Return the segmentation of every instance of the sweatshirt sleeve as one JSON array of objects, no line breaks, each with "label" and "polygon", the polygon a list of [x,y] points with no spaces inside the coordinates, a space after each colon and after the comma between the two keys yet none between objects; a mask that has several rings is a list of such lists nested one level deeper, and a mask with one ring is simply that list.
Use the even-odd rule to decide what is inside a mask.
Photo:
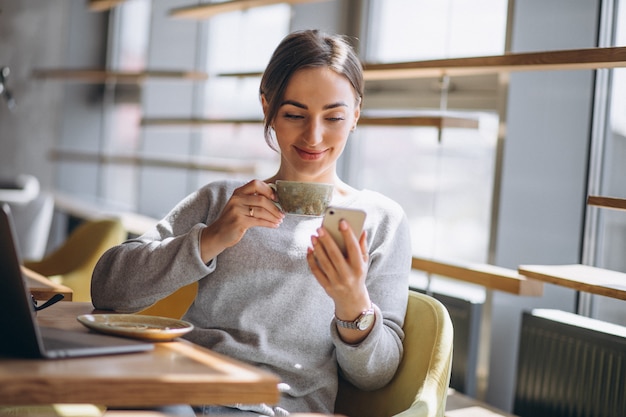
[{"label": "sweatshirt sleeve", "polygon": [[391,208],[375,213],[368,212],[368,217],[378,217],[378,223],[368,229],[368,240],[370,255],[370,263],[366,283],[374,308],[376,319],[372,330],[366,339],[357,345],[348,345],[340,339],[335,322],[331,323],[331,334],[336,347],[337,359],[343,377],[359,388],[365,390],[374,390],[387,384],[395,373],[403,354],[403,344],[404,334],[402,328],[408,300],[408,282],[412,256],[408,221],[401,208],[394,203]]},{"label": "sweatshirt sleeve", "polygon": [[211,211],[219,212],[221,205],[211,208],[210,196],[206,189],[201,189],[180,202],[172,211],[151,230],[136,239],[131,239],[109,250],[100,258],[93,272],[91,288],[92,301],[95,308],[113,310],[120,312],[136,312],[148,307],[180,288],[206,276],[214,270],[215,260],[205,265],[200,256],[200,234],[207,221],[207,216],[211,216]]}]

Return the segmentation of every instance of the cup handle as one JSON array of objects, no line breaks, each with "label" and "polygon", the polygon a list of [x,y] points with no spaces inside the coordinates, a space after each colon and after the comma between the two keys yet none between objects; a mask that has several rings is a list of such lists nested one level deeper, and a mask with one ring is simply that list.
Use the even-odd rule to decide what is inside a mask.
[{"label": "cup handle", "polygon": [[[276,184],[272,183],[268,183],[269,187],[273,189],[273,190],[277,197],[277,189]],[[281,212],[285,212],[278,201],[273,201],[272,199],[272,201],[276,207],[278,207]]]}]

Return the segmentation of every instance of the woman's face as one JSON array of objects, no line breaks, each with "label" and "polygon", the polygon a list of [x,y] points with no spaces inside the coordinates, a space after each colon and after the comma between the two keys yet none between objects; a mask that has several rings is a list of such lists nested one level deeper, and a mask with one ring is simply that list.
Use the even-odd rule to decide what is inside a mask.
[{"label": "woman's face", "polygon": [[[325,182],[333,183],[335,179],[336,163],[345,146],[350,132],[356,125],[360,113],[359,104],[353,88],[347,78],[325,67],[301,69],[294,73],[288,84],[282,101],[273,124],[277,142],[281,152],[281,164],[278,174],[278,178],[291,180]],[[266,104],[263,97],[264,109]]]}]

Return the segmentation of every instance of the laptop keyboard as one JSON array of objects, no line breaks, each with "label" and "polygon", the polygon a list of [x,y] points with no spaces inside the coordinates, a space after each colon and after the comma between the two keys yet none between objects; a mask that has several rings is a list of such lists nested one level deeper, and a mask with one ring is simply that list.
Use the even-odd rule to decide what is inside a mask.
[{"label": "laptop keyboard", "polygon": [[69,340],[61,339],[53,337],[44,337],[43,342],[46,350],[59,350],[71,348],[75,348],[88,347],[93,345],[88,343],[83,343],[79,341],[73,340]]},{"label": "laptop keyboard", "polygon": [[103,341],[101,340],[101,336],[92,334],[72,331],[48,328],[42,327],[41,330],[43,342],[46,350],[64,350],[78,348],[83,348],[98,347],[103,345]]}]

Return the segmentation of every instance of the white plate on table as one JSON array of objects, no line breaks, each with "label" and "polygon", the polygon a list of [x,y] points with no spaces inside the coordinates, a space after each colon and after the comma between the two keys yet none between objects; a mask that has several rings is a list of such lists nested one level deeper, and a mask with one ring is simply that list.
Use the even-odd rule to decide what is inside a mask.
[{"label": "white plate on table", "polygon": [[154,316],[130,314],[88,314],[78,316],[77,320],[82,324],[88,328],[102,333],[133,338],[160,342],[165,341],[170,341],[187,333],[193,329],[193,325],[185,321],[170,318]]}]

